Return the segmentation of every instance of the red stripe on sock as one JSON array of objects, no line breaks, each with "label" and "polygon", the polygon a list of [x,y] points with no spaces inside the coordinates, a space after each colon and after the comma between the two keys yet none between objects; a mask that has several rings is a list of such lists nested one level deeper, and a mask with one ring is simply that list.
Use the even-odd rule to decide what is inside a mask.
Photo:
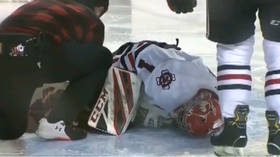
[{"label": "red stripe on sock", "polygon": [[270,85],[279,84],[280,84],[280,79],[273,79],[266,81],[265,86],[266,87]]},{"label": "red stripe on sock", "polygon": [[236,74],[233,74],[229,75],[222,75],[217,77],[217,80],[220,81],[225,80],[236,79],[240,79],[247,80],[251,81],[252,79],[250,75],[244,75]]}]

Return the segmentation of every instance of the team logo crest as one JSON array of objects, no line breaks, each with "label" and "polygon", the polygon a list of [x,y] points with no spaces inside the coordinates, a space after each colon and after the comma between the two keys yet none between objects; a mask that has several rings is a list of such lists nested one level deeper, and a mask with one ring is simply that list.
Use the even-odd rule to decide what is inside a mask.
[{"label": "team logo crest", "polygon": [[28,55],[24,53],[24,46],[21,44],[17,45],[16,47],[12,48],[10,53],[8,54],[11,56],[26,56]]},{"label": "team logo crest", "polygon": [[175,75],[175,74],[170,73],[168,69],[163,70],[161,71],[161,75],[160,76],[156,78],[157,84],[157,85],[162,87],[162,88],[167,90],[170,89],[170,84],[173,83],[171,82],[176,80]]}]

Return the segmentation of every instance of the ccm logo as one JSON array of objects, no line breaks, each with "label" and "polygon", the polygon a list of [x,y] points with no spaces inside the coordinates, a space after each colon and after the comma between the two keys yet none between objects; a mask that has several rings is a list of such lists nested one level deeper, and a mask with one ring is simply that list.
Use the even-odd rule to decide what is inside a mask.
[{"label": "ccm logo", "polygon": [[280,26],[280,20],[272,20],[270,24],[276,26]]},{"label": "ccm logo", "polygon": [[94,109],[91,117],[91,121],[94,123],[96,123],[99,118],[100,118],[101,114],[102,111],[104,107],[108,102],[108,91],[104,88],[101,94],[101,95],[97,101],[97,102]]}]

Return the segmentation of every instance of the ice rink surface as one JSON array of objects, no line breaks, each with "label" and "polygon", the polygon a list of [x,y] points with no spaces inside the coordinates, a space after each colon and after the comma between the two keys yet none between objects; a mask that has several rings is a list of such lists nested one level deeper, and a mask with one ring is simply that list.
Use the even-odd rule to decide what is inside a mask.
[{"label": "ice rink surface", "polygon": [[[215,43],[208,41],[205,36],[206,30],[206,4],[205,0],[198,0],[198,5],[192,14],[181,15],[177,15],[169,10],[164,0],[111,0],[110,4],[109,12],[102,17],[105,24],[106,30],[105,45],[112,51],[116,50],[120,45],[128,41],[153,40],[175,43],[176,38],[180,39],[179,46],[188,53],[201,56],[212,71],[216,73],[216,48]],[[55,142],[42,140],[32,134],[26,134],[18,140],[10,141],[0,141],[0,156],[104,156],[202,156],[214,156],[209,140],[209,138],[195,138],[187,137],[185,133],[177,130],[171,129],[158,130],[157,129],[133,128],[123,135],[119,137],[101,134],[91,134],[84,140],[73,142]],[[248,131],[249,141],[245,151],[245,155],[256,156],[262,156],[267,155],[266,149],[267,131],[266,122],[264,116],[265,104],[263,96],[264,77],[266,70],[263,60],[262,42],[262,38],[259,27],[257,25],[256,34],[256,45],[252,63],[253,83],[253,91],[248,124]],[[0,2],[0,22],[12,11],[19,7],[23,3],[8,3]]]}]

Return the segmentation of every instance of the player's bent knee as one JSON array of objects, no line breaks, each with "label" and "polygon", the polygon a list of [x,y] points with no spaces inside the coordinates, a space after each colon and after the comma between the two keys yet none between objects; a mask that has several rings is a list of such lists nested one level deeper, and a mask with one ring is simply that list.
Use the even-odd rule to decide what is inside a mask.
[{"label": "player's bent knee", "polygon": [[2,126],[0,129],[0,139],[3,140],[11,140],[16,139],[20,137],[24,134],[25,130],[25,128],[19,128],[6,126]]},{"label": "player's bent knee", "polygon": [[[27,127],[27,119],[25,117],[21,116],[17,117],[13,117],[11,120],[11,117],[9,118],[2,117],[1,121],[0,119],[0,139],[3,140],[9,140],[16,139],[23,135]],[[14,119],[15,118],[17,119]]]},{"label": "player's bent knee", "polygon": [[113,59],[112,52],[111,54],[110,50],[104,47],[103,51],[104,55],[104,67],[107,68],[108,68],[112,65]]},{"label": "player's bent knee", "polygon": [[93,43],[95,44],[90,44],[70,43],[65,43],[63,46],[66,53],[65,52],[65,57],[71,68],[81,70],[79,71],[89,72],[93,70],[91,69],[99,69],[103,67],[107,67],[112,64],[112,55],[110,51],[106,48],[99,44]]}]

